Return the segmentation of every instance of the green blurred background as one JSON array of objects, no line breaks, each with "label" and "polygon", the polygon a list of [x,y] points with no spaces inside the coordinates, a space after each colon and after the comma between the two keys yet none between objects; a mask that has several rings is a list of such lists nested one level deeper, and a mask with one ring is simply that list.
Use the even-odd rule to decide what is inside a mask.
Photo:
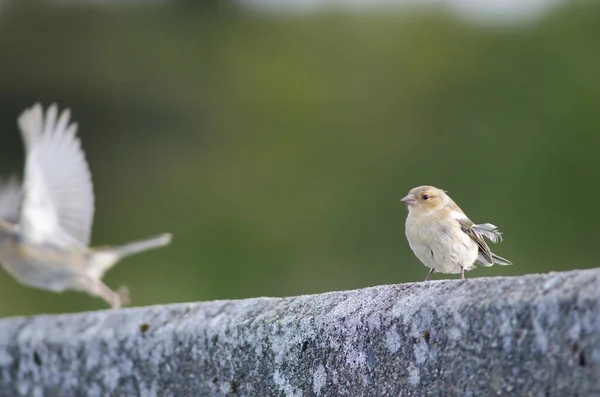
[{"label": "green blurred background", "polygon": [[[0,12],[0,170],[4,176],[22,169],[23,155],[16,119],[22,110],[37,101],[71,107],[95,182],[96,213],[93,237],[94,245],[116,244],[169,231],[175,236],[172,246],[126,259],[106,275],[105,282],[114,289],[123,283],[130,288],[134,305],[269,296],[286,296],[423,280],[428,270],[414,257],[403,235],[406,210],[398,200],[417,184],[432,184],[447,190],[475,222],[495,222],[504,233],[505,241],[492,249],[516,265],[473,270],[466,277],[508,276],[597,266],[599,169],[600,125],[600,3],[571,2],[527,23],[475,23],[440,10],[325,10],[309,13],[260,13],[223,1],[176,1],[147,4],[84,4],[18,0],[4,2]],[[106,303],[82,293],[56,294],[21,286],[4,272],[0,273],[0,316],[106,309]],[[434,275],[434,279],[458,277]]]}]

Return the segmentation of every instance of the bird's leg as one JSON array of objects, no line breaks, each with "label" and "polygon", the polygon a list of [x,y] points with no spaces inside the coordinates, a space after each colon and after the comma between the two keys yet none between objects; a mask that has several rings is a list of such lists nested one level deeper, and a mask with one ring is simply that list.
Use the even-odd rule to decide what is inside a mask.
[{"label": "bird's leg", "polygon": [[431,270],[430,268],[430,270],[427,277],[426,276],[425,281],[430,281],[431,274],[432,275],[435,271],[436,270],[432,268]]},{"label": "bird's leg", "polygon": [[[78,282],[76,288],[85,291],[94,296],[98,296],[104,300],[110,305],[112,309],[119,309],[123,303],[121,298],[121,294],[113,291],[100,280],[98,279],[87,276],[82,276],[77,279]],[[124,298],[127,295],[123,294]]]},{"label": "bird's leg", "polygon": [[96,280],[96,287],[98,290],[98,295],[108,303],[111,305],[111,309],[119,309],[123,303],[121,299],[121,294],[113,291],[100,280]]},{"label": "bird's leg", "polygon": [[463,280],[465,279],[464,271],[464,267],[461,267],[461,275],[460,279]]}]

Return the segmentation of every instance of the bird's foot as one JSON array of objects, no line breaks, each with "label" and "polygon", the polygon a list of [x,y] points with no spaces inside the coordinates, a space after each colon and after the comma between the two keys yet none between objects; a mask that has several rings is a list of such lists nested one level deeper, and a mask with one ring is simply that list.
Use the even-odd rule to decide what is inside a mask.
[{"label": "bird's foot", "polygon": [[130,292],[127,286],[123,285],[122,285],[117,288],[115,300],[119,300],[118,306],[117,308],[121,306],[125,306],[130,304],[131,302],[130,296]]},{"label": "bird's foot", "polygon": [[430,281],[431,274],[432,275],[435,271],[435,269],[431,269],[428,274],[428,275],[425,279],[424,281]]}]

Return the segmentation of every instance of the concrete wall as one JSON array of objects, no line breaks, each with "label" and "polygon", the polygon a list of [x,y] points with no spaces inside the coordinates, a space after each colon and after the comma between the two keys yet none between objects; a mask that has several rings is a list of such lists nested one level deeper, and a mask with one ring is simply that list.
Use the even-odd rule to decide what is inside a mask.
[{"label": "concrete wall", "polygon": [[0,396],[132,396],[389,396],[481,396],[504,395],[531,396],[600,396],[600,269],[506,278],[487,278],[380,286],[366,289],[287,298],[268,298],[171,305],[66,315],[0,319]]}]

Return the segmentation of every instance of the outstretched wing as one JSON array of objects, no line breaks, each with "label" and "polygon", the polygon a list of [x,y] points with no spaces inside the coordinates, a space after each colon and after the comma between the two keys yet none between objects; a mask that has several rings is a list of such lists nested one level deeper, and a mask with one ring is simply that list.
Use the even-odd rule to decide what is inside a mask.
[{"label": "outstretched wing", "polygon": [[23,112],[18,121],[26,151],[26,159],[21,216],[21,224],[24,238],[30,242],[42,244],[46,243],[66,248],[70,247],[89,246],[94,210],[94,197],[90,171],[76,134],[77,123],[70,123],[70,113],[68,109],[59,114],[55,104],[49,107],[44,117],[41,105],[37,104]]},{"label": "outstretched wing", "polygon": [[12,223],[18,223],[20,214],[22,195],[22,188],[19,180],[15,175],[7,180],[0,181],[0,219]]}]

